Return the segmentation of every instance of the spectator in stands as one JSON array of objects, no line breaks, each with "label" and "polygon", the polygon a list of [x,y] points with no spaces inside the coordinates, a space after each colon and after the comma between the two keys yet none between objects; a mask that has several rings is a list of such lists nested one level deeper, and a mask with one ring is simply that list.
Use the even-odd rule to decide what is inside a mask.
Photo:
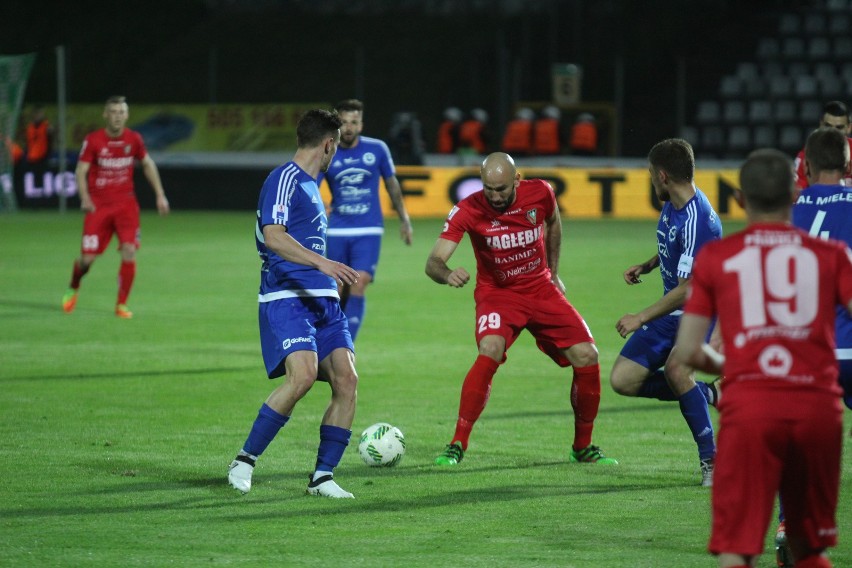
[{"label": "spectator in stands", "polygon": [[421,123],[414,112],[399,112],[394,115],[388,138],[388,142],[392,156],[396,164],[409,165],[423,165],[424,161],[425,145],[423,140]]},{"label": "spectator in stands", "polygon": [[[852,150],[852,138],[849,138],[852,133],[852,123],[847,105],[840,101],[830,101],[824,105],[820,119],[817,128],[826,127],[834,128],[840,130],[847,136],[851,152]],[[796,170],[796,184],[799,189],[803,189],[809,186],[805,168],[805,152],[804,148],[797,155],[794,163]],[[852,186],[852,172],[847,171],[842,184],[848,187]]]},{"label": "spectator in stands", "polygon": [[537,155],[556,155],[561,153],[562,141],[560,119],[561,121],[561,112],[559,108],[553,105],[548,105],[542,110],[541,114],[534,124],[533,133],[533,152]]},{"label": "spectator in stands", "polygon": [[489,136],[486,128],[489,117],[487,112],[480,108],[474,108],[471,112],[471,116],[460,125],[459,132],[459,148],[468,152],[479,154],[486,154],[489,148]]},{"label": "spectator in stands", "polygon": [[533,121],[535,114],[530,108],[522,107],[516,111],[515,118],[507,124],[502,141],[502,150],[507,153],[517,156],[524,156],[532,154],[533,138]]},{"label": "spectator in stands", "polygon": [[437,134],[436,151],[440,154],[452,154],[457,151],[459,143],[459,129],[463,114],[459,108],[455,107],[448,107],[443,114],[444,119],[439,126]]},{"label": "spectator in stands", "polygon": [[37,179],[40,179],[47,170],[48,160],[52,148],[53,136],[53,129],[46,117],[44,108],[41,105],[34,108],[31,121],[27,124],[25,132],[26,142],[26,148],[25,157],[28,164],[28,168],[36,174]]},{"label": "spectator in stands", "polygon": [[596,122],[594,116],[589,113],[581,113],[577,117],[575,122],[571,129],[570,142],[571,152],[575,155],[591,156],[597,154],[598,136],[598,132]]}]

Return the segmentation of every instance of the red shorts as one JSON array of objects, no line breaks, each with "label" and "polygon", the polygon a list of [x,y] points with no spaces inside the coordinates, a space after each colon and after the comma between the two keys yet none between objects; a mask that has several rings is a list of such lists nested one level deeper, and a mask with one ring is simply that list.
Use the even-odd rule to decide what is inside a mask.
[{"label": "red shorts", "polygon": [[97,206],[94,212],[87,213],[84,220],[82,243],[81,250],[83,254],[102,254],[106,249],[114,233],[118,236],[119,246],[123,244],[133,244],[138,250],[140,243],[140,211],[138,203],[135,200],[115,205]]},{"label": "red shorts", "polygon": [[487,335],[500,335],[505,339],[507,352],[523,329],[527,329],[534,337],[540,350],[549,356],[560,366],[566,367],[571,365],[564,355],[563,350],[579,343],[588,342],[593,344],[594,340],[586,323],[577,311],[553,284],[547,283],[534,291],[521,293],[513,290],[488,286],[478,286],[474,295],[476,303],[476,325],[475,332],[477,344]]},{"label": "red shorts", "polygon": [[825,392],[801,392],[791,398],[789,392],[773,392],[770,386],[731,385],[735,388],[746,387],[750,392],[736,401],[726,400],[721,410],[712,498],[712,531],[708,549],[715,554],[725,552],[750,556],[762,553],[766,532],[770,522],[776,497],[780,493],[784,508],[787,535],[801,535],[812,549],[836,546],[837,534],[835,514],[838,500],[843,429],[840,399]]}]

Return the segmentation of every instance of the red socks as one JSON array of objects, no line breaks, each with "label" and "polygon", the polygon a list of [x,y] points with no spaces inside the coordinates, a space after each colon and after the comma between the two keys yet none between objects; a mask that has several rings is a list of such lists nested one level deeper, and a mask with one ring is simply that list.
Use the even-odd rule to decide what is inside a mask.
[{"label": "red socks", "polygon": [[466,376],[462,388],[459,415],[454,436],[452,442],[461,442],[463,449],[467,449],[468,441],[474,424],[486,406],[489,396],[493,377],[499,366],[498,362],[484,355],[479,355]]},{"label": "red socks", "polygon": [[76,290],[80,288],[80,282],[82,278],[89,270],[90,266],[82,266],[78,258],[74,262],[71,282],[70,283],[70,287]]},{"label": "red socks", "polygon": [[575,429],[573,449],[577,451],[584,449],[591,444],[594,421],[597,415],[600,401],[600,368],[599,363],[591,366],[574,368],[574,375],[571,390],[571,403],[575,417]]},{"label": "red socks", "polygon": [[136,261],[122,261],[120,267],[118,278],[118,295],[117,304],[126,304],[134,281],[136,269]]}]

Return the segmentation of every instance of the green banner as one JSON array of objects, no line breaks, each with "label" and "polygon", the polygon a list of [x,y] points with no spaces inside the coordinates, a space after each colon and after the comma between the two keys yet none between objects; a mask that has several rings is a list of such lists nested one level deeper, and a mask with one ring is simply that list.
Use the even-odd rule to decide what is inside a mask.
[{"label": "green banner", "polygon": [[0,138],[2,138],[2,148],[0,148],[0,211],[15,211],[17,206],[13,184],[13,165],[12,148],[15,143],[15,137],[24,94],[29,75],[35,60],[35,53],[21,55],[9,56],[0,56]]}]

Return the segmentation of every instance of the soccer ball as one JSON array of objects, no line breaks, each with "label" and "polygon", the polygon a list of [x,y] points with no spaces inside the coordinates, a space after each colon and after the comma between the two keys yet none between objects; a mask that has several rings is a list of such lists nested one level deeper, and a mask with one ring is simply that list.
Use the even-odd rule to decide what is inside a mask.
[{"label": "soccer ball", "polygon": [[404,435],[398,428],[386,423],[376,423],[364,430],[361,436],[358,448],[359,453],[364,463],[370,466],[378,466],[391,467],[397,465],[404,456],[406,447]]}]

